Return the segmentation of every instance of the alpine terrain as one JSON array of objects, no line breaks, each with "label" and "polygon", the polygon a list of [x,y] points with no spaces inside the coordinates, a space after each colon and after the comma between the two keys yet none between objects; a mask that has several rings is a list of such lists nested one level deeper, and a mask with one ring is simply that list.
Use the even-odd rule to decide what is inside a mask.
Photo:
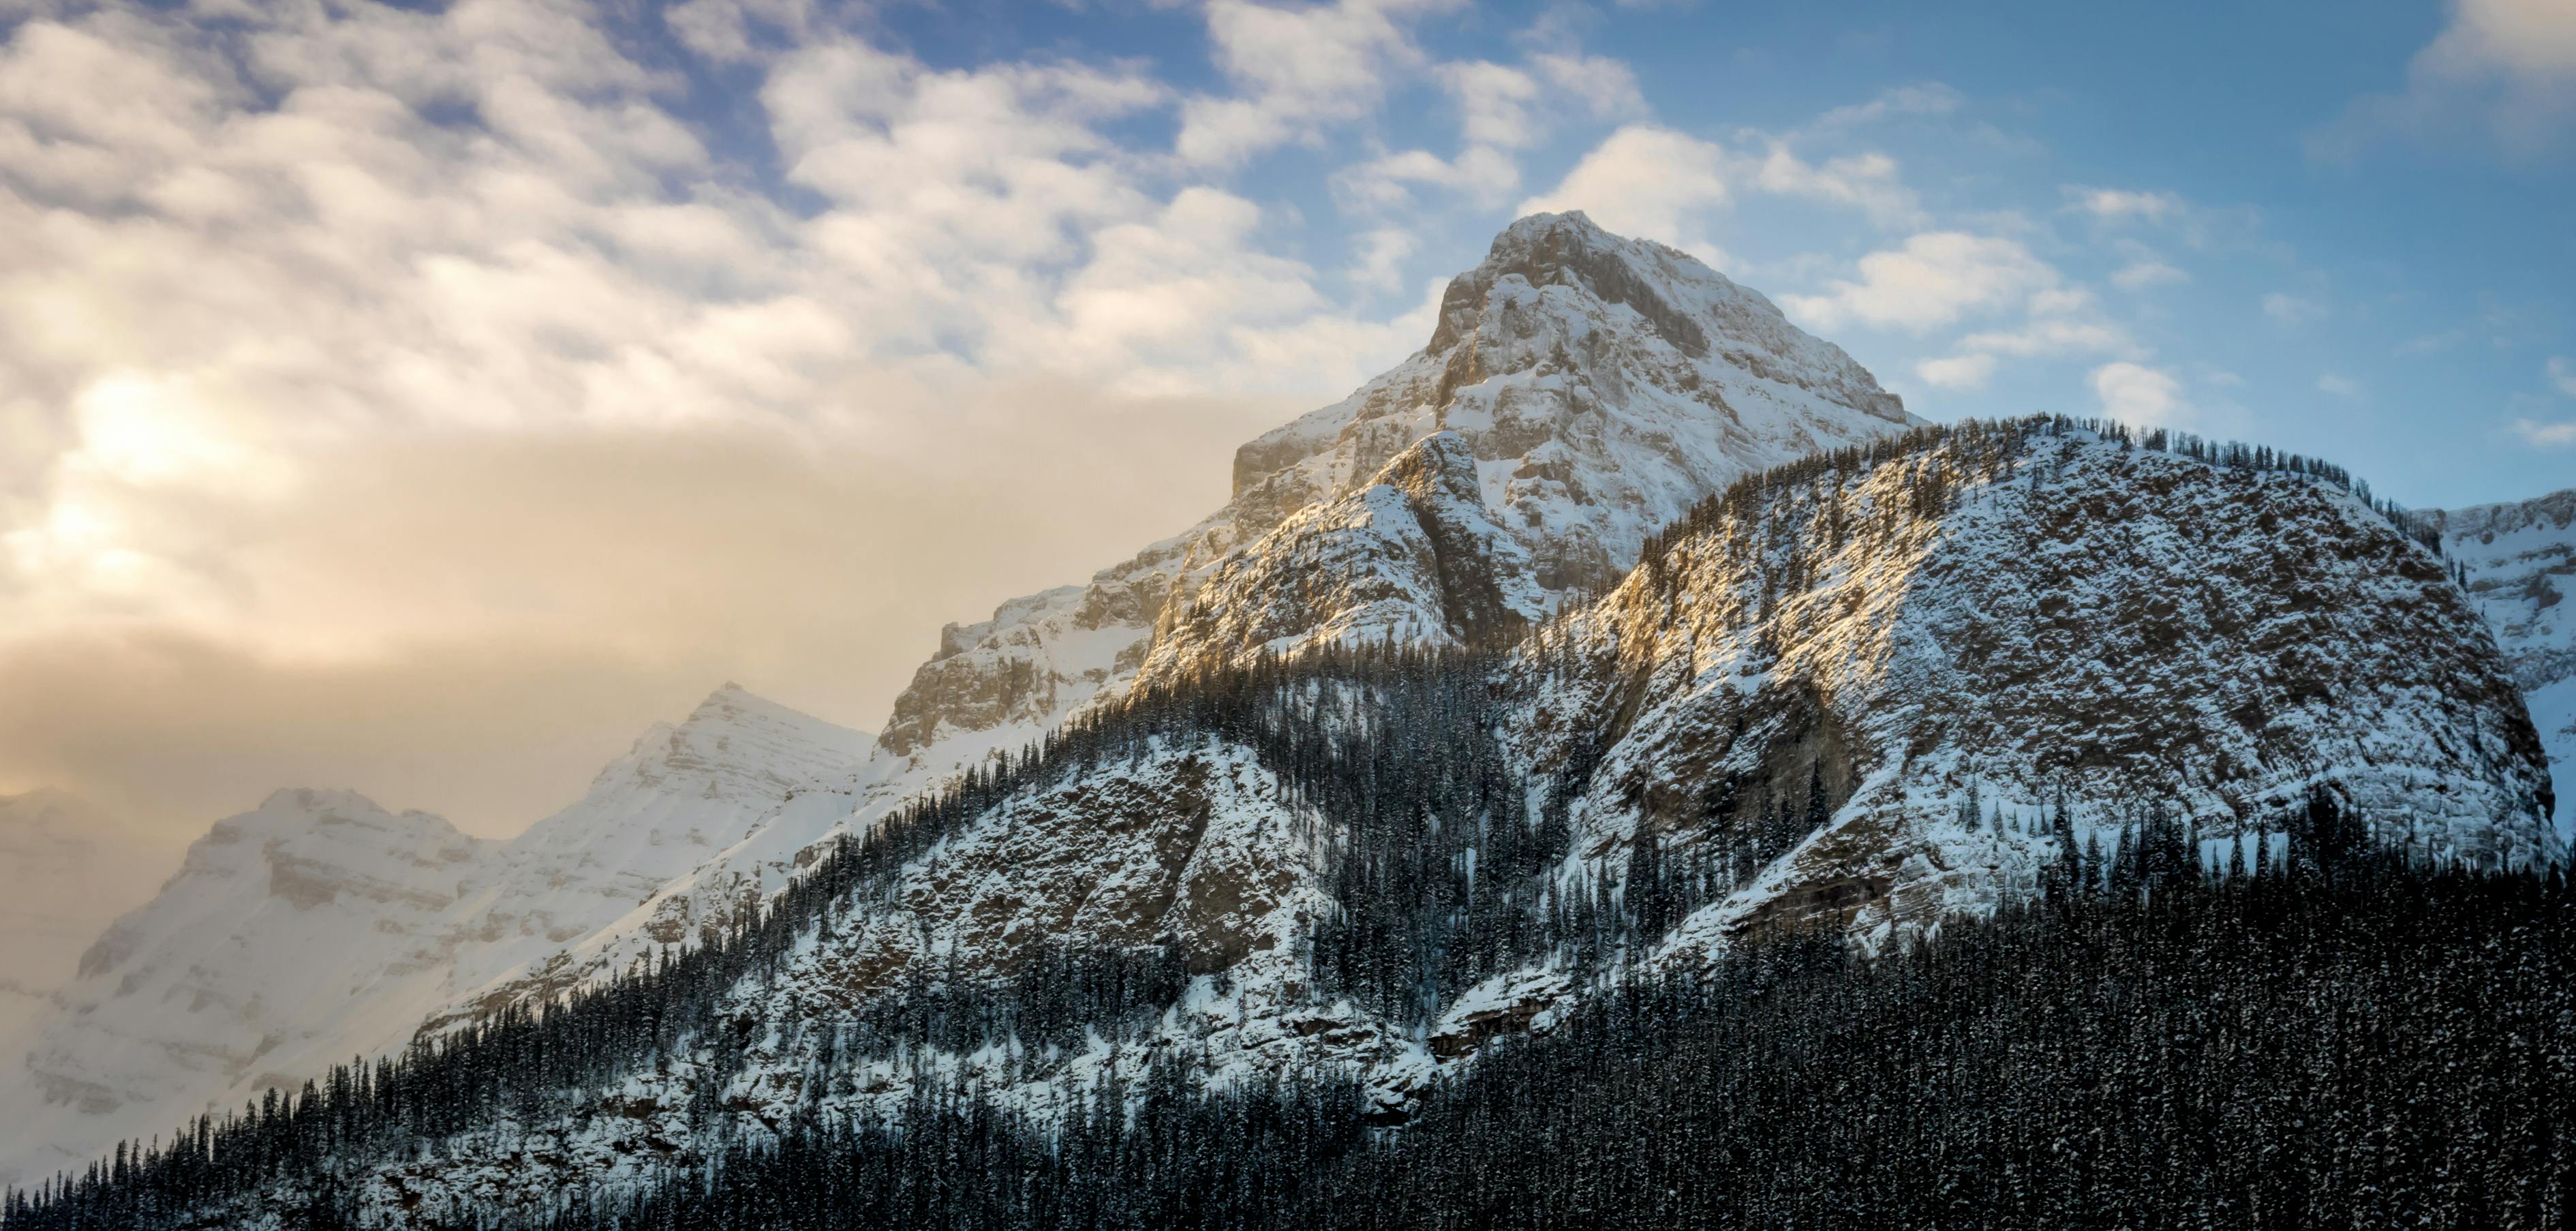
[{"label": "alpine terrain", "polygon": [[1562,213],[1521,219],[1450,286],[1426,348],[1346,398],[1241,447],[1227,506],[1091,579],[947,628],[874,742],[728,689],[603,773],[587,798],[500,845],[342,793],[286,792],[202,838],[172,886],[98,943],[8,1104],[23,1166],[133,1138],[102,1171],[11,1198],[7,1226],[457,1227],[1377,1225],[2368,1225],[2371,1194],[2406,1190],[2432,1226],[2561,1225],[2576,1156],[2553,1117],[2576,1114],[2576,983],[2550,756],[2570,659],[2551,579],[2569,565],[2566,502],[2411,515],[2324,460],[2063,416],[1924,425],[1847,356],[1690,256]]}]

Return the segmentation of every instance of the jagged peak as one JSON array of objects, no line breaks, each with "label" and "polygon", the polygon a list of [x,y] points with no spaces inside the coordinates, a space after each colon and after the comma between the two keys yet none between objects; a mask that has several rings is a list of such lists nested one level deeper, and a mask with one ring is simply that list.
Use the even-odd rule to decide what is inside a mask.
[{"label": "jagged peak", "polygon": [[1365,485],[1397,488],[1417,497],[1428,496],[1435,485],[1446,489],[1446,493],[1468,501],[1478,501],[1477,461],[1471,446],[1458,432],[1445,430],[1425,436],[1392,457]]},{"label": "jagged peak", "polygon": [[[1741,289],[1696,259],[1665,245],[1618,236],[1601,228],[1580,210],[1557,214],[1534,214],[1517,220],[1496,236],[1483,263],[1453,279],[1443,297],[1439,322],[1425,352],[1438,355],[1476,331],[1481,322],[1487,296],[1496,283],[1516,275],[1535,287],[1570,286],[1604,302],[1626,305],[1648,321],[1655,331],[1682,352],[1697,358],[1709,352],[1708,332],[1670,292],[1672,281],[1706,281],[1713,298],[1741,296]],[[1766,299],[1760,306],[1777,315]]]},{"label": "jagged peak", "polygon": [[2519,501],[2506,501],[2430,512],[2446,533],[2467,535],[2491,532],[2502,533],[2528,526],[2541,525],[2560,530],[2576,523],[2576,488],[2567,488]]},{"label": "jagged peak", "polygon": [[[650,784],[665,784],[672,773],[729,779],[746,775],[764,781],[791,778],[834,779],[857,770],[875,742],[873,735],[770,701],[730,681],[710,692],[680,723],[653,722],[636,738],[627,755],[607,765],[593,781],[592,793],[640,780]],[[548,818],[529,832],[551,827]]]},{"label": "jagged peak", "polygon": [[356,811],[393,815],[371,798],[353,789],[339,788],[289,787],[272,791],[255,811],[263,813],[318,815],[347,811]]}]

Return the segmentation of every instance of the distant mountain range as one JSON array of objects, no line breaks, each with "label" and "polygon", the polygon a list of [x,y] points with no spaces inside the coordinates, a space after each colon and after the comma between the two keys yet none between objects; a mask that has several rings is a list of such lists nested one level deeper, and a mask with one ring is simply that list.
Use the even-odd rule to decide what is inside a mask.
[{"label": "distant mountain range", "polygon": [[[740,928],[806,868],[918,832],[724,1004],[752,1029],[724,1060],[626,1073],[576,1113],[459,1141],[437,1164],[374,1167],[359,1186],[374,1208],[428,1220],[544,1203],[569,1187],[628,1182],[819,1106],[897,1114],[925,1072],[968,1073],[1034,1114],[1114,1073],[1133,1048],[1190,1056],[1209,1079],[1338,1066],[1388,1118],[1496,1039],[1545,1030],[1592,996],[1603,961],[1641,970],[1704,968],[1753,936],[1822,925],[1876,952],[2037,894],[2051,877],[2170,829],[2209,867],[2262,859],[2324,805],[2374,843],[2431,861],[2518,868],[2565,857],[2568,808],[2550,773],[2576,760],[2576,492],[2446,513],[2393,516],[2326,463],[2066,418],[1936,427],[1914,418],[1847,355],[1689,255],[1565,214],[1523,218],[1450,285],[1427,347],[1348,397],[1242,446],[1225,508],[1084,583],[1005,602],[983,623],[950,625],[875,738],[722,687],[677,727],[655,726],[574,805],[500,844],[342,792],[284,791],[200,838],[161,895],[108,927],[43,1013],[24,1065],[0,1089],[0,1179],[25,1180],[323,1072],[561,999]],[[1030,979],[1075,955],[1175,989],[1158,1011],[1035,1048],[968,1046],[885,1007]],[[967,792],[931,822],[919,805],[964,772]]]}]

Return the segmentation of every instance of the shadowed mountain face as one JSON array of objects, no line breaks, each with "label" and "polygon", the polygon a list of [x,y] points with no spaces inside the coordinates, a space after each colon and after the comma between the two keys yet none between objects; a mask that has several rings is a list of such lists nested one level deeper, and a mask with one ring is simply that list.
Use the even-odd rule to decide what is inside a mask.
[{"label": "shadowed mountain face", "polygon": [[2525,501],[2472,507],[2438,514],[2445,551],[2463,568],[2469,596],[2487,621],[2524,695],[2559,782],[2557,824],[2562,840],[2576,835],[2576,488]]}]

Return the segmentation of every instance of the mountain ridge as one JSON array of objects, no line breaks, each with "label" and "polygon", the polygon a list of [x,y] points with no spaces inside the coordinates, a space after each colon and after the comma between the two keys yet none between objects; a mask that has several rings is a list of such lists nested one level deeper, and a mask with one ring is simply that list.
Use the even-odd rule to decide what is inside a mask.
[{"label": "mountain ridge", "polygon": [[[1215,1073],[1256,1076],[1292,1063],[1351,1064],[1384,1115],[1497,1038],[1546,1029],[1583,996],[1583,965],[1514,948],[1423,976],[1436,995],[1377,986],[1370,929],[1434,926],[1365,904],[1386,859],[1423,876],[1455,874],[1518,927],[1630,918],[1575,947],[1705,963],[1752,929],[1829,920],[1875,947],[2023,898],[2093,841],[2149,831],[2150,801],[2050,793],[2087,781],[2084,757],[2161,775],[2153,750],[2178,749],[2171,800],[2209,821],[2205,854],[2274,833],[2331,778],[2297,760],[2361,766],[2354,809],[2418,808],[2443,826],[2425,853],[2518,862],[2558,853],[2524,815],[2548,795],[2544,747],[2478,613],[2447,595],[2442,565],[2360,499],[2315,475],[2208,462],[2109,428],[2049,419],[1925,429],[1842,352],[1791,327],[1769,301],[1663,245],[1608,236],[1579,214],[1524,218],[1448,290],[1431,343],[1383,377],[1238,449],[1227,507],[1083,583],[1010,600],[983,623],[949,625],[875,742],[723,687],[679,726],[657,725],[476,889],[491,960],[457,972],[414,1032],[430,1040],[567,996],[729,928],[962,772],[975,808],[784,952],[775,974],[727,1003],[764,1028],[718,1084],[675,1071],[621,1080],[619,1112],[594,1132],[520,1123],[427,1174],[370,1176],[369,1202],[452,1212],[559,1153],[558,1181],[639,1183],[659,1140],[686,1152],[711,1100],[771,1132],[809,1102],[884,1111],[920,1085],[920,1071],[878,1056],[838,1068],[818,1049],[881,998],[1001,984],[1065,944],[1121,954],[1115,977],[1183,988],[1158,1017],[1047,1052],[912,1049],[944,1073],[980,1073],[1035,1108],[1118,1072],[1122,1045],[1195,1049]],[[1334,813],[1316,771],[1421,730],[1457,742],[1377,767],[1381,783],[1424,777],[1423,816]],[[1120,707],[1205,705],[1227,718],[1123,733],[1071,779],[1008,778],[1027,750],[1126,721]],[[1977,698],[2036,688],[2077,700],[2024,707],[2079,763],[2016,769],[2012,715]],[[1483,732],[1456,730],[1484,683],[1409,677],[1420,654],[1492,676],[1509,701]],[[562,878],[597,900],[577,925],[531,907]],[[1193,693],[1248,677],[1282,690],[1261,704]],[[2412,646],[2445,671],[2430,679],[2368,645]],[[2370,622],[2393,610],[2432,621],[2412,642]],[[2319,564],[2282,563],[2261,549],[2277,533]],[[1464,866],[1399,864],[1408,841]],[[2342,648],[2313,663],[2293,652],[2305,639]],[[2366,725],[2381,719],[2406,738],[2369,744]],[[638,824],[657,840],[601,845]]]}]

